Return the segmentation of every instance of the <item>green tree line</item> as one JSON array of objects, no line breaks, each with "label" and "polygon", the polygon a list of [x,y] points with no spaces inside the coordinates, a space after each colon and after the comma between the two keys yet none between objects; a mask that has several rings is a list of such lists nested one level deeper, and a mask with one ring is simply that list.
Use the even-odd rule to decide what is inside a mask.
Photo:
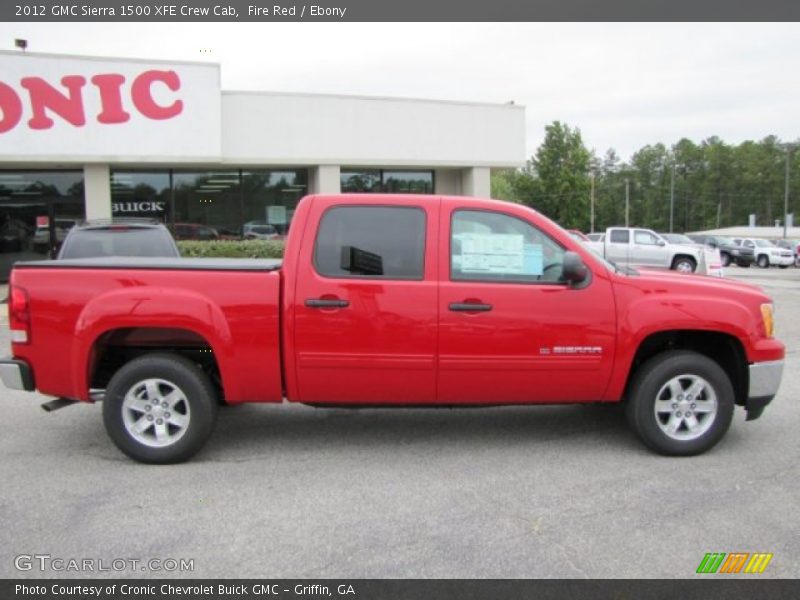
[{"label": "green tree line", "polygon": [[[545,127],[545,139],[523,169],[495,172],[492,177],[492,197],[530,205],[565,227],[589,231],[593,187],[595,212],[594,231],[601,231],[610,226],[625,225],[626,185],[629,201],[629,224],[664,231],[670,231],[670,200],[672,196],[672,230],[676,232],[695,231],[748,224],[749,214],[755,214],[758,225],[773,225],[776,219],[783,223],[786,160],[788,151],[790,179],[789,213],[797,213],[800,207],[800,140],[788,144],[771,135],[757,141],[728,144],[717,137],[711,137],[698,143],[685,138],[670,147],[662,143],[645,146],[634,153],[629,162],[623,161],[612,148],[600,156],[585,147],[579,129],[556,121]],[[800,213],[795,223],[800,224]]]}]

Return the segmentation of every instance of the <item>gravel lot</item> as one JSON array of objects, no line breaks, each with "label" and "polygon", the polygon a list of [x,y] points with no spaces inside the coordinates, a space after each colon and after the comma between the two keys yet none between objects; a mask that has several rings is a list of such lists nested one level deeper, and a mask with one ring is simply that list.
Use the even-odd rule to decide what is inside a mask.
[{"label": "gravel lot", "polygon": [[[706,552],[771,552],[775,555],[762,577],[800,577],[800,441],[798,346],[800,329],[800,269],[731,269],[726,274],[763,286],[776,299],[778,336],[789,346],[782,391],[760,420],[747,424],[740,408],[726,439],[708,454],[684,460],[651,455],[629,432],[618,408],[597,406],[395,411],[322,410],[298,406],[247,406],[222,410],[215,434],[205,450],[190,464],[162,467],[143,466],[126,459],[105,436],[99,406],[78,405],[49,414],[38,408],[43,396],[0,390],[0,511],[3,533],[0,549],[0,577],[82,576],[73,572],[16,571],[13,558],[21,554],[46,554],[63,559],[194,559],[194,572],[123,570],[99,575],[286,578],[433,577],[637,577],[690,578]],[[8,348],[7,322],[2,316],[0,346]]]}]

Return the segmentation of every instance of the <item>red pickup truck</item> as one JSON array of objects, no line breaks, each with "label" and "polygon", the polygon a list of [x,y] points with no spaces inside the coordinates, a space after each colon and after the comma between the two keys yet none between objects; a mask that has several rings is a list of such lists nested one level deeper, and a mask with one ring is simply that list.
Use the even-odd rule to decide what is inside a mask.
[{"label": "red pickup truck", "polygon": [[107,258],[16,263],[10,278],[9,320],[14,358],[0,361],[0,374],[6,386],[56,396],[50,408],[76,401],[103,401],[104,422],[111,439],[124,452],[140,462],[165,463],[187,460],[201,448],[212,431],[218,404],[291,401],[320,406],[448,406],[607,402],[625,402],[631,426],[650,448],[667,455],[693,455],[709,449],[727,432],[736,404],[746,408],[748,420],[758,417],[779,389],[785,346],[773,337],[772,302],[762,291],[749,285],[697,275],[618,268],[604,261],[547,218],[528,207],[498,201],[459,197],[370,195],[320,195],[303,198],[295,213],[283,261],[260,260]]}]

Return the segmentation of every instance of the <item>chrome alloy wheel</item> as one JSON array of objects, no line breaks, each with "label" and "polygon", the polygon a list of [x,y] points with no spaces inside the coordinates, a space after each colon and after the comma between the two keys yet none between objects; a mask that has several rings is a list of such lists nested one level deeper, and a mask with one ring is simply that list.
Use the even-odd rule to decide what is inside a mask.
[{"label": "chrome alloy wheel", "polygon": [[672,378],[662,386],[656,397],[654,408],[657,424],[666,435],[675,440],[686,441],[695,439],[703,435],[712,425],[716,417],[718,409],[717,397],[713,388],[705,379],[696,375],[684,374]]},{"label": "chrome alloy wheel", "polygon": [[165,447],[176,443],[187,431],[190,421],[190,413],[189,404],[183,391],[173,383],[162,379],[145,379],[134,384],[126,394],[122,404],[123,422],[127,431],[137,442],[150,447]]}]

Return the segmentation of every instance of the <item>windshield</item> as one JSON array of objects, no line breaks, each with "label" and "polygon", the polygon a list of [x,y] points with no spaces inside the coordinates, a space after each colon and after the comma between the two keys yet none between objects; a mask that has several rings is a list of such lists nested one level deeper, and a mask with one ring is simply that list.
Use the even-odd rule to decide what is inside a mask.
[{"label": "windshield", "polygon": [[124,230],[104,229],[89,229],[75,230],[68,238],[59,256],[60,259],[117,256],[168,257],[177,257],[179,254],[171,237],[165,230],[158,228],[133,228]]},{"label": "windshield", "polygon": [[667,234],[663,235],[667,240],[669,242],[675,244],[695,244],[692,240],[686,236],[681,234]]},{"label": "windshield", "polygon": [[716,241],[718,245],[735,245],[735,243],[732,238],[722,237],[718,237],[717,236]]},{"label": "windshield", "polygon": [[754,240],[757,246],[760,247],[773,247],[774,245],[770,242],[766,240],[756,239],[758,240]]}]

